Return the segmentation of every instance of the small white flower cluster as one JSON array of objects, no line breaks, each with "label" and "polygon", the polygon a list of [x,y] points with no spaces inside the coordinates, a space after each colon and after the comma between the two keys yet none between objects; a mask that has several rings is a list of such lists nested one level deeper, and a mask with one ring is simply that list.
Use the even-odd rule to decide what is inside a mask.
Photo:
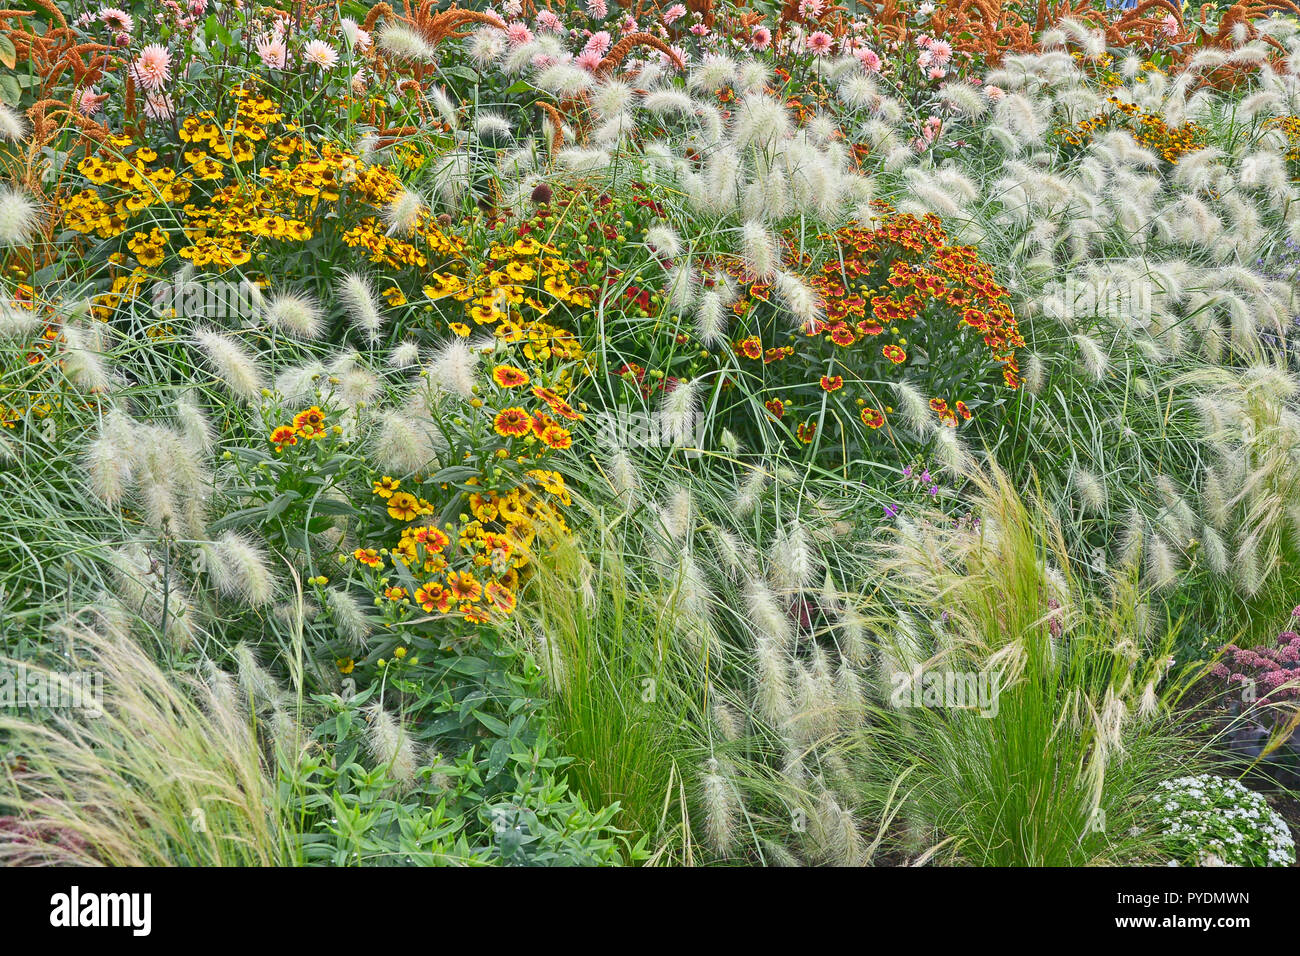
[{"label": "small white flower cluster", "polygon": [[1295,844],[1286,821],[1270,807],[1261,795],[1250,790],[1237,780],[1206,774],[1171,779],[1160,784],[1156,798],[1161,812],[1161,822],[1167,845],[1175,857],[1171,865],[1187,864],[1209,866],[1291,866],[1295,861]]}]

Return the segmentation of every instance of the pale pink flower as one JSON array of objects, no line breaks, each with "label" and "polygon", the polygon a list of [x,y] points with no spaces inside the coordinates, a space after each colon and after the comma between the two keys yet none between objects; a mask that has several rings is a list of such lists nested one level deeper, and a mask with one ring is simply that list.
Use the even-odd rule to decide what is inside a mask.
[{"label": "pale pink flower", "polygon": [[687,10],[683,4],[674,4],[666,10],[662,16],[662,22],[666,25],[671,25],[679,19],[686,15]]},{"label": "pale pink flower", "polygon": [[704,36],[709,34],[710,30],[708,26],[702,23],[698,23],[690,26],[690,32],[696,36]]},{"label": "pale pink flower", "polygon": [[869,48],[858,51],[855,55],[865,70],[869,73],[874,73],[879,72],[882,66],[882,61],[878,54]]},{"label": "pale pink flower", "polygon": [[113,32],[119,34],[124,33],[128,34],[132,32],[134,26],[134,22],[131,16],[120,8],[112,7],[107,7],[100,10],[98,14],[98,19]]},{"label": "pale pink flower", "polygon": [[809,50],[818,56],[823,56],[830,52],[833,46],[833,39],[829,34],[824,31],[817,31],[808,36],[806,43]]},{"label": "pale pink flower", "polygon": [[278,33],[261,37],[256,43],[256,48],[262,64],[269,69],[281,70],[285,68],[288,54],[287,45]]},{"label": "pale pink flower", "polygon": [[583,52],[595,52],[598,56],[603,57],[608,51],[612,43],[611,35],[605,31],[600,31],[591,35],[584,48]]},{"label": "pale pink flower", "polygon": [[507,26],[506,31],[506,36],[509,43],[513,46],[521,46],[529,43],[534,40],[534,35],[527,25],[520,21],[514,21]]},{"label": "pale pink flower", "polygon": [[109,98],[108,94],[97,93],[96,88],[92,86],[80,91],[77,101],[77,108],[79,113],[84,116],[92,116],[100,110],[104,102]]},{"label": "pale pink flower", "polygon": [[171,57],[166,48],[158,44],[152,44],[143,48],[132,67],[132,73],[138,85],[146,91],[154,91],[160,89],[171,77],[169,69]]},{"label": "pale pink flower", "polygon": [[539,30],[543,30],[558,33],[564,31],[564,27],[560,18],[554,12],[547,10],[541,10],[537,16],[537,23]]},{"label": "pale pink flower", "polygon": [[620,25],[620,32],[626,35],[632,33],[639,32],[640,28],[635,18],[630,15],[626,15]]},{"label": "pale pink flower", "polygon": [[941,80],[947,75],[945,70],[938,67],[934,67],[929,70],[927,74],[928,78],[932,80]]},{"label": "pale pink flower", "polygon": [[984,87],[984,93],[990,100],[995,102],[1000,100],[1005,96],[1005,92],[1000,86],[989,84]]},{"label": "pale pink flower", "polygon": [[929,49],[924,49],[918,56],[917,64],[924,70],[929,68],[933,59],[933,55]]},{"label": "pale pink flower", "polygon": [[590,72],[594,72],[599,65],[602,59],[601,55],[593,50],[585,50],[572,60],[579,67]]},{"label": "pale pink flower", "polygon": [[586,0],[586,11],[589,17],[599,20],[603,19],[607,16],[608,12],[606,0]]},{"label": "pale pink flower", "polygon": [[1164,17],[1161,27],[1161,32],[1170,37],[1176,36],[1178,32],[1178,22],[1176,17],[1171,12]]},{"label": "pale pink flower", "polygon": [[175,114],[174,104],[169,94],[158,92],[152,92],[145,95],[144,112],[147,118],[157,121],[167,121],[172,119]]},{"label": "pale pink flower", "polygon": [[196,18],[203,16],[207,9],[207,0],[189,0],[188,8],[191,15]]},{"label": "pale pink flower", "polygon": [[669,48],[676,57],[676,61],[666,53],[660,52],[659,56],[662,64],[665,68],[676,70],[678,62],[684,65],[689,62],[689,55],[680,45],[674,45]]},{"label": "pale pink flower", "polygon": [[768,28],[760,26],[754,28],[751,34],[749,46],[753,49],[760,51],[765,50],[771,45],[772,35]]},{"label": "pale pink flower", "polygon": [[339,56],[337,51],[325,41],[317,39],[308,42],[303,49],[303,57],[305,61],[318,66],[325,70],[331,69],[337,64]]},{"label": "pale pink flower", "polygon": [[824,8],[822,0],[800,0],[798,10],[800,18],[806,19],[820,17]]},{"label": "pale pink flower", "polygon": [[951,44],[946,41],[940,40],[936,40],[930,45],[929,50],[935,66],[943,67],[947,65],[951,59],[952,53],[952,49]]},{"label": "pale pink flower", "polygon": [[543,70],[556,64],[557,60],[554,56],[547,54],[537,54],[532,57],[530,61],[532,66],[538,70]]}]

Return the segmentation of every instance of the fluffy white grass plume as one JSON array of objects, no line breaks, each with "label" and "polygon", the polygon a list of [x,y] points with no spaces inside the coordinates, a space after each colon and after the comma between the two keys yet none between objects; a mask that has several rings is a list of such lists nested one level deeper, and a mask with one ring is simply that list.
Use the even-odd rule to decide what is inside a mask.
[{"label": "fluffy white grass plume", "polygon": [[778,592],[791,592],[807,588],[811,583],[816,571],[815,555],[805,526],[795,517],[788,526],[780,529],[774,539],[768,559],[769,579]]},{"label": "fluffy white grass plume", "polygon": [[1096,340],[1086,335],[1078,334],[1071,336],[1079,350],[1081,360],[1085,369],[1097,382],[1103,379],[1109,367],[1110,361],[1109,357]]},{"label": "fluffy white grass plume", "polygon": [[128,493],[134,473],[136,453],[135,424],[126,413],[113,408],[100,424],[96,437],[87,448],[85,459],[92,494],[108,505],[118,505]]},{"label": "fluffy white grass plume", "polygon": [[215,438],[213,428],[206,414],[191,397],[183,395],[174,403],[174,413],[177,423],[186,442],[196,454],[202,456],[212,454]]},{"label": "fluffy white grass plume", "polygon": [[311,297],[295,293],[281,293],[274,296],[268,301],[264,315],[266,320],[272,327],[294,337],[302,339],[314,339],[319,337],[323,330],[323,317],[320,307]]},{"label": "fluffy white grass plume", "polygon": [[99,330],[79,323],[75,324],[69,323],[64,326],[62,332],[65,351],[63,361],[63,370],[66,377],[81,390],[89,392],[101,392],[107,389],[110,381],[108,367],[103,356]]},{"label": "fluffy white grass plume", "polygon": [[668,536],[675,541],[683,541],[690,532],[693,524],[695,507],[690,491],[685,487],[676,487],[658,507],[658,514]]},{"label": "fluffy white grass plume", "polygon": [[25,190],[8,185],[0,186],[0,246],[15,246],[26,245],[36,235],[40,212],[39,206]]},{"label": "fluffy white grass plume", "polygon": [[926,399],[916,387],[905,381],[894,382],[894,389],[898,402],[898,410],[904,422],[910,427],[918,431],[923,431],[931,425],[932,412]]},{"label": "fluffy white grass plume", "polygon": [[780,265],[779,252],[775,238],[762,223],[751,220],[745,222],[742,228],[741,257],[747,272],[761,281],[771,281]]},{"label": "fluffy white grass plume", "polygon": [[427,368],[430,382],[439,390],[466,400],[472,398],[476,380],[475,374],[479,363],[479,356],[465,340],[457,338],[449,341],[437,350]]},{"label": "fluffy white grass plume", "polygon": [[701,342],[707,346],[717,345],[725,341],[727,332],[727,316],[722,294],[716,288],[703,290],[696,303],[695,316],[696,333]]},{"label": "fluffy white grass plume", "polygon": [[748,619],[757,639],[770,641],[783,650],[791,648],[794,642],[794,632],[790,618],[785,612],[776,596],[766,583],[754,576],[746,580],[743,592],[744,603]]},{"label": "fluffy white grass plume", "polygon": [[325,603],[340,635],[346,640],[351,647],[359,649],[363,647],[371,630],[371,625],[358,600],[347,591],[340,588],[329,588],[325,594]]},{"label": "fluffy white grass plume", "polygon": [[626,449],[619,447],[613,451],[608,464],[608,479],[616,495],[627,503],[635,496],[640,484],[638,472],[631,458]]},{"label": "fluffy white grass plume", "polygon": [[249,402],[255,402],[260,398],[263,385],[263,376],[260,368],[250,352],[241,344],[229,336],[212,330],[198,330],[195,334],[195,340],[205,356],[209,365],[227,390],[237,397]]},{"label": "fluffy white grass plume", "polygon": [[29,338],[38,333],[45,326],[45,320],[38,311],[17,306],[9,302],[0,301],[0,341]]},{"label": "fluffy white grass plume", "polygon": [[821,314],[821,303],[814,291],[804,282],[802,278],[791,272],[782,270],[776,273],[776,290],[783,303],[799,325],[803,326],[820,318]]},{"label": "fluffy white grass plume", "polygon": [[8,105],[0,104],[0,139],[15,142],[23,138],[27,132],[27,125],[25,119],[18,113],[11,109]]},{"label": "fluffy white grass plume", "polygon": [[372,452],[378,465],[383,471],[397,475],[407,474],[423,469],[437,459],[438,451],[445,443],[430,420],[414,416],[400,410],[391,409],[376,412],[374,433],[372,437]]},{"label": "fluffy white grass plume", "polygon": [[383,219],[388,226],[386,234],[390,236],[409,234],[417,225],[421,216],[427,209],[427,204],[422,196],[407,188],[403,188],[398,194],[382,211]]},{"label": "fluffy white grass plume", "polygon": [[356,328],[365,334],[369,342],[374,343],[382,327],[383,317],[369,280],[358,273],[350,272],[342,275],[338,282],[337,294],[343,303],[350,319]]},{"label": "fluffy white grass plume", "polygon": [[749,470],[739,487],[732,503],[732,510],[737,517],[743,518],[752,514],[759,504],[760,498],[767,485],[769,475],[763,468],[754,468]]},{"label": "fluffy white grass plume", "polygon": [[1099,513],[1105,510],[1107,498],[1105,487],[1099,478],[1091,471],[1081,466],[1075,465],[1071,473],[1071,481],[1080,504],[1085,510],[1094,513]]},{"label": "fluffy white grass plume", "polygon": [[971,118],[979,116],[988,109],[988,100],[977,88],[966,82],[953,81],[944,85],[940,92],[940,97],[943,102],[966,117]]},{"label": "fluffy white grass plume", "polygon": [[680,381],[663,396],[657,413],[662,436],[675,445],[684,446],[693,440],[697,417],[699,413],[700,397],[703,386],[703,379],[698,377],[687,381]]},{"label": "fluffy white grass plume", "polygon": [[418,343],[408,340],[400,343],[391,350],[388,357],[388,363],[392,368],[403,369],[411,367],[419,363],[420,359],[420,351]]},{"label": "fluffy white grass plume", "polygon": [[232,531],[228,531],[207,547],[207,569],[218,592],[254,607],[266,606],[274,599],[276,586],[264,550],[251,540]]},{"label": "fluffy white grass plume", "polygon": [[738,818],[740,814],[739,801],[734,785],[721,771],[719,761],[715,758],[710,758],[706,761],[701,778],[701,800],[704,811],[704,831],[706,843],[718,857],[729,857],[734,847]]},{"label": "fluffy white grass plume", "polygon": [[755,671],[755,705],[757,714],[773,726],[780,727],[787,721],[790,712],[789,661],[788,655],[779,643],[768,637],[759,635],[755,641],[754,657]]},{"label": "fluffy white grass plume", "polygon": [[436,58],[436,50],[423,37],[420,33],[398,22],[388,21],[380,31],[377,39],[379,47],[387,54],[397,59],[415,62],[433,62]]},{"label": "fluffy white grass plume", "polygon": [[414,782],[419,768],[415,744],[403,723],[384,708],[381,701],[376,700],[365,707],[367,722],[367,747],[378,767],[383,768],[400,786],[408,786]]}]

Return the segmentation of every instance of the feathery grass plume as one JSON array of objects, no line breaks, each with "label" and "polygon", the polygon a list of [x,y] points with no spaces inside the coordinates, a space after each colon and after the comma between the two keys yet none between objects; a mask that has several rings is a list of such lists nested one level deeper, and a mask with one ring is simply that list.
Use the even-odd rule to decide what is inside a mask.
[{"label": "feathery grass plume", "polygon": [[1086,335],[1076,334],[1071,337],[1079,350],[1082,363],[1087,372],[1099,382],[1103,379],[1109,367],[1110,360],[1108,356],[1094,339]]},{"label": "feathery grass plume", "polygon": [[418,363],[420,359],[419,344],[413,341],[407,340],[395,346],[388,355],[388,364],[392,367],[398,369],[408,368]]},{"label": "feathery grass plume", "polygon": [[608,465],[608,480],[614,492],[626,507],[635,496],[640,484],[638,472],[627,450],[621,446],[617,446],[610,457]]},{"label": "feathery grass plume", "polygon": [[783,727],[790,717],[789,656],[778,642],[767,636],[761,634],[756,636],[754,648],[755,662],[755,711],[759,717],[775,728]]},{"label": "feathery grass plume", "polygon": [[666,289],[666,295],[669,307],[678,312],[684,312],[688,309],[695,298],[695,278],[692,266],[688,260],[674,266],[668,273],[668,279]]},{"label": "feathery grass plume", "polygon": [[734,743],[740,740],[743,735],[744,727],[743,718],[729,705],[716,697],[712,697],[708,708],[711,723],[723,740],[729,743]]},{"label": "feathery grass plume", "polygon": [[325,591],[325,604],[341,636],[355,649],[363,648],[371,631],[371,624],[360,603],[350,592],[342,588],[332,587]]},{"label": "feathery grass plume", "polygon": [[1119,541],[1118,556],[1118,563],[1122,566],[1134,566],[1145,548],[1146,524],[1141,512],[1134,508],[1130,508],[1125,517]]},{"label": "feathery grass plume", "polygon": [[374,415],[375,430],[372,439],[372,452],[376,463],[382,471],[396,475],[404,475],[425,469],[436,462],[440,450],[446,447],[445,440],[432,421],[397,409],[379,410]]},{"label": "feathery grass plume", "polygon": [[402,721],[387,711],[380,700],[375,700],[364,708],[367,721],[367,747],[372,757],[400,786],[405,787],[414,783],[419,767],[419,763],[415,745]]},{"label": "feathery grass plume", "polygon": [[4,184],[0,189],[0,246],[20,246],[28,244],[37,232],[40,208],[25,190]]},{"label": "feathery grass plume", "polygon": [[185,442],[196,456],[206,456],[211,454],[214,447],[215,437],[212,425],[205,413],[193,399],[186,395],[181,395],[174,403],[174,415]]},{"label": "feathery grass plume", "polygon": [[1206,469],[1201,499],[1211,524],[1219,530],[1225,530],[1231,515],[1232,503],[1223,486],[1223,481],[1217,468],[1212,466]]},{"label": "feathery grass plume", "polygon": [[534,77],[533,82],[538,88],[564,99],[578,96],[591,88],[594,82],[592,74],[579,67],[567,62],[557,62],[542,70]]},{"label": "feathery grass plume", "polygon": [[821,314],[821,303],[814,291],[796,274],[784,270],[776,273],[776,290],[782,301],[800,327],[819,320]]},{"label": "feathery grass plume", "polygon": [[738,517],[743,518],[747,517],[754,512],[767,485],[769,475],[761,466],[749,470],[737,491],[737,495],[732,503],[732,511]]},{"label": "feathery grass plume", "polygon": [[62,330],[64,344],[63,373],[78,389],[88,392],[102,392],[107,390],[110,382],[109,371],[102,353],[101,331],[97,328],[88,327],[78,322],[65,324]]},{"label": "feathery grass plume", "polygon": [[733,784],[723,775],[719,760],[711,757],[706,761],[701,778],[701,800],[704,810],[704,830],[706,843],[719,858],[726,858],[732,855],[739,813],[739,799]]},{"label": "feathery grass plume", "polygon": [[683,485],[673,490],[657,508],[660,520],[668,536],[675,541],[683,541],[691,532],[694,520],[695,506],[689,489]]},{"label": "feathery grass plume", "polygon": [[252,649],[245,642],[240,642],[234,649],[237,676],[243,702],[251,713],[264,713],[270,710],[280,695],[280,689],[272,676],[258,661]]},{"label": "feathery grass plume", "polygon": [[1242,535],[1236,554],[1235,568],[1237,573],[1237,584],[1241,591],[1248,596],[1253,596],[1259,592],[1265,580],[1265,571],[1260,553],[1261,543],[1257,534],[1249,533]]},{"label": "feathery grass plume", "polygon": [[337,285],[337,295],[342,301],[350,319],[355,327],[365,335],[370,343],[374,345],[383,324],[383,317],[369,281],[365,276],[354,272],[342,274]]},{"label": "feathery grass plume", "polygon": [[403,236],[412,233],[427,209],[427,205],[423,197],[407,187],[403,187],[396,196],[382,211],[383,220],[387,225],[386,235],[390,236],[399,235]]},{"label": "feathery grass plume", "polygon": [[326,389],[327,372],[324,365],[318,360],[311,360],[305,363],[288,367],[279,373],[274,379],[273,388],[287,403],[297,403],[307,400],[316,400]]},{"label": "feathery grass plume", "polygon": [[464,339],[456,338],[447,342],[436,351],[427,368],[430,383],[440,391],[468,400],[473,397],[476,382],[475,377],[480,357]]},{"label": "feathery grass plume", "polygon": [[675,230],[666,223],[661,222],[655,224],[646,231],[645,243],[659,255],[674,259],[683,252],[682,239]]},{"label": "feathery grass plume", "polygon": [[598,115],[605,119],[624,113],[631,104],[633,96],[633,90],[629,85],[614,79],[606,79],[597,85],[590,95],[592,106]]},{"label": "feathery grass plume", "polygon": [[1105,487],[1099,478],[1091,471],[1076,464],[1072,468],[1070,477],[1071,483],[1074,488],[1079,501],[1085,510],[1095,513],[1103,512],[1106,507],[1107,495]]},{"label": "feathery grass plume", "polygon": [[960,81],[952,81],[945,84],[940,91],[940,99],[946,104],[959,113],[969,118],[974,118],[983,114],[988,108],[988,100],[978,89],[969,83]]},{"label": "feathery grass plume", "polygon": [[386,20],[377,37],[378,45],[383,52],[396,59],[413,62],[434,62],[436,58],[436,51],[419,32],[397,21]]},{"label": "feathery grass plume", "polygon": [[274,296],[268,301],[264,315],[268,324],[273,328],[300,339],[312,339],[319,338],[323,330],[323,316],[317,303],[309,296],[292,293],[281,293]]},{"label": "feathery grass plume", "polygon": [[224,334],[211,330],[200,329],[195,332],[195,341],[203,352],[210,366],[223,385],[237,397],[251,403],[260,400],[263,380],[262,373],[251,353],[236,340]]},{"label": "feathery grass plume", "polygon": [[44,327],[45,321],[38,311],[19,307],[7,301],[0,301],[0,342],[33,337]]},{"label": "feathery grass plume", "polygon": [[1044,360],[1036,353],[1028,353],[1023,356],[1021,363],[1023,374],[1023,379],[1025,387],[1030,394],[1037,395],[1041,394],[1046,378],[1046,369]]},{"label": "feathery grass plume", "polygon": [[963,476],[973,467],[974,461],[964,441],[958,437],[955,429],[935,424],[933,431],[935,440],[934,451],[937,460],[946,471],[955,476]]},{"label": "feathery grass plume", "polygon": [[696,333],[701,342],[707,346],[715,346],[725,341],[727,332],[727,319],[725,307],[721,293],[715,288],[702,291],[696,304],[695,317]]},{"label": "feathery grass plume", "polygon": [[101,422],[97,436],[88,446],[85,458],[85,466],[89,474],[91,493],[108,505],[119,505],[128,492],[134,475],[137,450],[133,422],[127,414],[118,409],[112,409]]},{"label": "feathery grass plume", "polygon": [[742,227],[741,259],[748,274],[763,282],[772,280],[780,264],[780,256],[775,238],[762,223],[754,220],[747,220]]},{"label": "feathery grass plume", "polygon": [[924,433],[931,424],[932,412],[927,401],[919,390],[904,379],[894,383],[893,387],[898,399],[898,409],[904,423],[916,431]]},{"label": "feathery grass plume", "polygon": [[841,806],[829,789],[822,786],[809,816],[806,834],[810,849],[821,863],[836,866],[859,866],[864,864],[868,857],[866,845],[851,814]]},{"label": "feathery grass plume", "polygon": [[207,570],[219,592],[254,607],[263,607],[275,598],[276,583],[269,569],[267,558],[263,550],[250,539],[231,530],[204,547],[207,554]]},{"label": "feathery grass plume", "polygon": [[751,548],[726,529],[715,527],[709,530],[714,541],[716,554],[719,560],[719,566],[723,573],[734,580],[738,580],[754,566],[755,557]]},{"label": "feathery grass plume", "polygon": [[433,190],[441,202],[444,208],[454,212],[460,209],[470,189],[470,175],[471,163],[468,151],[462,147],[439,154],[430,161],[430,178]]},{"label": "feathery grass plume", "polygon": [[1212,572],[1218,575],[1225,575],[1229,568],[1229,556],[1225,543],[1217,530],[1208,524],[1202,526],[1201,533],[1202,551],[1204,555],[1205,562]]},{"label": "feathery grass plume", "polygon": [[[98,712],[83,707],[57,708],[39,722],[0,715],[0,733],[23,751],[26,767],[0,794],[0,814],[20,824],[19,837],[0,840],[0,864],[34,863],[67,865],[162,866],[185,860],[200,866],[289,865],[301,862],[295,855],[292,817],[276,791],[277,768],[268,761],[247,718],[226,708],[202,682],[177,672],[168,673],[103,615],[93,622],[85,611],[66,635],[82,656],[82,665],[111,688]],[[203,808],[205,826],[196,828],[193,810]]]},{"label": "feathery grass plume", "polygon": [[861,728],[866,721],[865,700],[865,691],[862,680],[857,671],[847,660],[842,660],[835,674],[835,701],[837,710],[850,731]]},{"label": "feathery grass plume", "polygon": [[703,378],[697,377],[688,381],[679,381],[672,388],[665,391],[657,413],[661,440],[666,439],[674,446],[687,446],[692,443],[699,413],[700,395],[704,382]]},{"label": "feathery grass plume", "polygon": [[1177,580],[1177,567],[1173,553],[1161,534],[1153,533],[1147,539],[1144,550],[1144,554],[1146,561],[1145,580],[1152,589],[1162,590],[1172,585]]},{"label": "feathery grass plume", "polygon": [[768,557],[769,580],[778,593],[791,593],[805,589],[812,583],[817,567],[815,553],[809,542],[806,527],[795,517],[785,526],[778,529]]},{"label": "feathery grass plume", "polygon": [[0,138],[15,143],[27,135],[27,125],[25,119],[6,104],[0,104]]},{"label": "feathery grass plume", "polygon": [[756,638],[769,641],[784,652],[794,647],[795,634],[791,620],[781,606],[777,597],[763,581],[752,576],[747,579],[743,589],[744,602],[747,616]]}]

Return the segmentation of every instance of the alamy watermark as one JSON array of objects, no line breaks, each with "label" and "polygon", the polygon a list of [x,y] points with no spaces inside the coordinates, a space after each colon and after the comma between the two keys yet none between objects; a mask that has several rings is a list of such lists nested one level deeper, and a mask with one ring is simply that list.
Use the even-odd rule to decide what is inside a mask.
[{"label": "alamy watermark", "polygon": [[101,673],[93,671],[59,672],[27,667],[20,664],[12,667],[0,667],[0,710],[39,708],[55,710],[74,709],[83,711],[86,717],[97,718],[103,716],[103,679]]},{"label": "alamy watermark", "polygon": [[1044,290],[1043,309],[1051,317],[1070,322],[1088,318],[1101,317],[1129,322],[1145,323],[1150,321],[1153,315],[1152,296],[1155,287],[1150,280],[1139,278],[1100,277],[1093,279],[1083,279],[1069,274],[1063,282],[1050,282]]},{"label": "alamy watermark", "polygon": [[260,288],[247,279],[238,281],[188,279],[179,274],[170,281],[154,283],[150,298],[155,314],[165,317],[174,311],[176,316],[192,318],[252,320],[262,299]]},{"label": "alamy watermark", "polygon": [[687,457],[698,457],[705,446],[706,417],[698,412],[688,412],[681,416],[669,416],[664,414],[626,410],[617,412],[598,412],[589,415],[586,432],[607,447],[630,448],[680,448]]},{"label": "alamy watermark", "polygon": [[895,672],[892,677],[891,706],[898,708],[913,707],[965,709],[977,711],[982,717],[995,718],[999,711],[1000,682],[998,674],[981,671],[954,671],[926,670],[919,665],[910,671]]}]

